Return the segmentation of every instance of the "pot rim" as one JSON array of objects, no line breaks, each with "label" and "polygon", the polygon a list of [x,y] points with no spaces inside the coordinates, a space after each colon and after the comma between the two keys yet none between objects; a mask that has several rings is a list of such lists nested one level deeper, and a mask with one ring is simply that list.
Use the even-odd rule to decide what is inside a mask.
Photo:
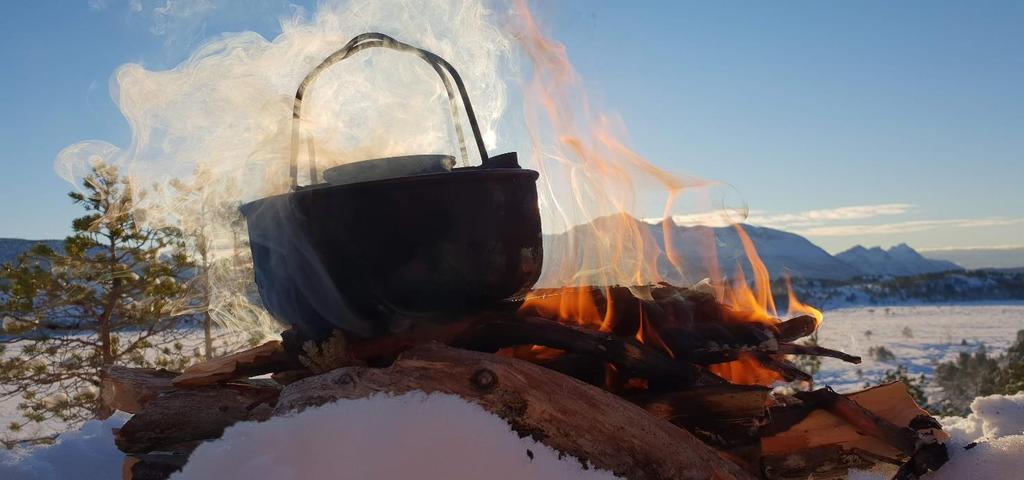
[{"label": "pot rim", "polygon": [[348,184],[337,184],[321,183],[314,185],[300,187],[294,191],[261,198],[244,203],[238,207],[242,214],[247,216],[252,209],[258,208],[261,203],[277,198],[289,198],[315,191],[336,191],[370,189],[411,184],[435,183],[440,184],[458,182],[487,180],[489,178],[520,177],[528,177],[535,182],[539,177],[539,172],[530,169],[520,168],[483,168],[478,165],[468,167],[458,167],[449,172],[423,174],[373,180]]}]

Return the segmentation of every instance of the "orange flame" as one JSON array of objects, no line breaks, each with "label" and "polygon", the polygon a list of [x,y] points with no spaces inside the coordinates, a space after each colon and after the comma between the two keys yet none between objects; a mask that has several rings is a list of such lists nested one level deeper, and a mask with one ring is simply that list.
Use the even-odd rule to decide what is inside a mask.
[{"label": "orange flame", "polygon": [[[681,193],[710,185],[710,181],[668,174],[626,146],[613,127],[614,122],[604,115],[593,115],[584,88],[572,66],[563,45],[544,36],[524,0],[516,0],[518,40],[533,66],[524,101],[527,129],[532,141],[531,165],[542,174],[542,204],[547,226],[566,230],[564,243],[546,252],[545,279],[560,288],[537,291],[527,296],[522,311],[605,332],[627,335],[675,356],[642,312],[633,333],[621,333],[609,288],[614,285],[639,286],[661,282],[665,274],[673,273],[679,278],[687,279],[681,255],[673,249],[674,224],[671,220],[674,206]],[[734,225],[754,279],[751,287],[739,265],[732,282],[726,283],[720,270],[712,231],[700,240],[704,264],[721,303],[731,306],[725,314],[727,321],[770,323],[779,322],[768,272],[748,234],[738,225]],[[781,378],[779,374],[762,366],[754,356],[744,356],[735,361],[711,366],[711,371],[735,383],[767,385]],[[652,191],[666,191],[661,243],[636,221],[632,213],[639,191],[648,194]],[[798,301],[790,288],[790,312],[811,313],[821,320],[818,311]],[[566,182],[543,182],[556,177]],[[579,237],[590,238],[591,242],[578,242]],[[609,380],[616,376],[610,367]]]},{"label": "orange flame", "polygon": [[816,320],[816,327],[821,325],[823,318],[822,312],[815,308],[799,301],[792,288],[792,282],[789,276],[787,275],[785,280],[787,289],[788,303],[788,307],[787,316],[794,316],[800,314],[805,314],[812,315]]}]

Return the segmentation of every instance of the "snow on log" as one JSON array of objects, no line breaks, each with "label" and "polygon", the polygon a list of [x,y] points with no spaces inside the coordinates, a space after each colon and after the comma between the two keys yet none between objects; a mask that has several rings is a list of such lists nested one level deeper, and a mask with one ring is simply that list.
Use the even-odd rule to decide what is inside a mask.
[{"label": "snow on log", "polygon": [[417,347],[405,353],[389,368],[348,367],[295,382],[282,390],[274,415],[281,415],[341,399],[363,398],[381,392],[398,394],[414,391],[449,393],[476,403],[505,420],[522,436],[529,436],[559,451],[629,479],[748,479],[751,475],[719,455],[687,432],[614,395],[551,370],[517,359],[435,345]]}]

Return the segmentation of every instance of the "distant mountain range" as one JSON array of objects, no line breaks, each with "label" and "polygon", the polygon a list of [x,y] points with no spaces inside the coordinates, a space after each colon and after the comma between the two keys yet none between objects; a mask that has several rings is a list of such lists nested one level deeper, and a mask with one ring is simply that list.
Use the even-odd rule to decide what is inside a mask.
[{"label": "distant mountain range", "polygon": [[36,244],[43,243],[48,245],[58,251],[63,249],[64,240],[33,240],[14,238],[0,238],[0,264],[4,264],[12,262],[20,255],[27,252]]},{"label": "distant mountain range", "polygon": [[[909,276],[963,269],[953,262],[925,258],[905,243],[886,250],[859,246],[833,256],[801,235],[765,227],[743,225],[743,229],[757,249],[759,255],[774,280],[786,276],[831,280],[843,280],[864,276]],[[663,254],[658,261],[658,272],[669,282],[685,282],[710,276],[705,253],[714,244],[717,254],[716,260],[722,272],[731,276],[739,266],[749,278],[752,273],[739,233],[732,227],[683,226],[669,225],[668,235],[664,234],[662,223],[648,223],[626,216],[626,224],[665,251],[666,235],[672,250],[683,263],[687,278],[680,278],[673,266]],[[545,237],[546,263],[554,252],[565,253],[580,266],[574,270],[582,271],[602,263],[589,256],[587,246],[603,241],[598,233],[606,231],[606,222],[621,222],[623,217],[606,217],[589,224],[575,227],[564,233]],[[543,286],[555,279],[542,279]]]},{"label": "distant mountain range", "polygon": [[1002,247],[962,248],[931,250],[925,251],[921,253],[928,258],[946,260],[951,261],[968,269],[997,268],[1018,268],[1024,268],[1024,246],[1004,246]]},{"label": "distant mountain range", "polygon": [[879,247],[868,248],[858,245],[834,256],[836,258],[856,268],[864,275],[874,275],[905,276],[956,270],[963,270],[960,266],[950,261],[927,259],[905,243],[901,243],[886,250]]}]

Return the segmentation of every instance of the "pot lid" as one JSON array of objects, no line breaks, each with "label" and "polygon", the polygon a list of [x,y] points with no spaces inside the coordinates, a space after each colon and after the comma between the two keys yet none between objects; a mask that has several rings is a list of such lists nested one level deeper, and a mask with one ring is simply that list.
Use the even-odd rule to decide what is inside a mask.
[{"label": "pot lid", "polygon": [[434,154],[413,155],[389,157],[360,161],[341,165],[326,169],[323,173],[323,177],[326,182],[333,185],[341,185],[376,180],[418,175],[450,172],[455,164],[455,159],[452,155]]}]

